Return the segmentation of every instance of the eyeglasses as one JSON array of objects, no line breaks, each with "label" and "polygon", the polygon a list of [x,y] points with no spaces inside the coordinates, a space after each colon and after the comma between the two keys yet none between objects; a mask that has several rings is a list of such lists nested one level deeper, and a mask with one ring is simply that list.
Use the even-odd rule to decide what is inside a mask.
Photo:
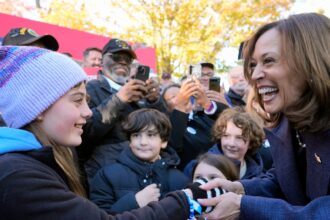
[{"label": "eyeglasses", "polygon": [[212,77],[214,74],[214,72],[202,72],[201,76],[202,74],[202,77]]},{"label": "eyeglasses", "polygon": [[133,58],[128,54],[124,53],[115,53],[113,54],[109,53],[108,55],[113,61],[118,62],[123,61],[127,63],[127,64],[131,64],[133,62]]}]

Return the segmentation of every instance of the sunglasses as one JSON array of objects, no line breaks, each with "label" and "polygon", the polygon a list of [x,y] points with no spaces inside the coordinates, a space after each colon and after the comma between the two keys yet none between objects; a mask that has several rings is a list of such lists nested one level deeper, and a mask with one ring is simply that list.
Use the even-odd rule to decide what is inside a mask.
[{"label": "sunglasses", "polygon": [[133,62],[133,58],[128,54],[124,53],[115,53],[113,54],[109,53],[108,55],[113,61],[118,62],[123,61],[127,63],[127,64],[131,64]]}]

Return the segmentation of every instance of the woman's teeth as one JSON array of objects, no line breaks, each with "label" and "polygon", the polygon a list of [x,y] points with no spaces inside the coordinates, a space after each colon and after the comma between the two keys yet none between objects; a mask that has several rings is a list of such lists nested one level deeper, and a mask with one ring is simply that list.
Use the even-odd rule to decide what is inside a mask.
[{"label": "woman's teeth", "polygon": [[265,88],[261,88],[258,90],[259,94],[263,95],[267,93],[277,92],[279,90],[277,88],[269,87],[263,87]]}]

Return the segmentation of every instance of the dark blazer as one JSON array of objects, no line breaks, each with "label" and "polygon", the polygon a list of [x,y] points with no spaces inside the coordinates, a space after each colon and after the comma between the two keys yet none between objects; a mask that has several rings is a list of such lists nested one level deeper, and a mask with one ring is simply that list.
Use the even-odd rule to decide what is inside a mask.
[{"label": "dark blazer", "polygon": [[[245,175],[240,179],[250,179],[254,177],[256,177],[262,174],[263,174],[263,162],[261,157],[259,153],[257,152],[253,155],[246,155],[245,158],[247,169]],[[197,164],[196,160],[192,160],[185,168],[184,171],[185,175],[186,175],[191,178],[193,177],[193,170]],[[216,144],[211,148],[209,149],[208,153],[215,154],[219,154],[223,155],[223,152],[220,144]],[[238,170],[240,167],[240,162],[237,160],[233,160],[234,164],[238,167]]]},{"label": "dark blazer", "polygon": [[139,159],[133,154],[130,148],[128,148],[122,151],[116,163],[106,166],[97,173],[92,180],[90,186],[90,199],[101,208],[108,212],[118,212],[118,213],[135,209],[139,207],[135,198],[135,194],[150,184],[155,183],[159,186],[162,199],[169,192],[182,189],[188,184],[189,180],[183,173],[174,167],[179,164],[179,159],[174,150],[169,148],[161,154],[161,159],[153,163],[146,162]]},{"label": "dark blazer", "polygon": [[182,192],[176,192],[168,194],[166,198],[157,203],[150,203],[147,207],[116,215],[109,215],[90,201],[75,194],[68,187],[65,176],[55,161],[51,148],[47,147],[40,150],[21,153],[8,153],[0,156],[0,219],[13,220],[21,219],[28,220],[54,220],[63,219],[78,220],[82,219],[87,220],[104,220],[109,219],[124,220],[128,219],[137,220],[144,219],[148,220],[171,219],[183,220],[188,218],[189,214],[189,206],[186,200],[186,195]]},{"label": "dark blazer", "polygon": [[[260,219],[329,219],[330,213],[330,131],[315,133],[310,133],[304,132],[300,134],[300,138],[306,145],[306,175],[305,173],[306,185],[300,181],[299,172],[303,168],[298,166],[294,147],[294,143],[295,134],[293,129],[286,118],[282,117],[281,124],[271,132],[267,132],[267,137],[271,145],[271,149],[273,157],[273,167],[264,177],[251,180],[241,180],[247,195],[254,195],[268,197],[272,198],[266,198],[250,196],[243,196],[241,204],[241,219],[249,219],[257,217]],[[281,200],[274,198],[281,198]]]},{"label": "dark blazer", "polygon": [[225,98],[227,102],[230,107],[241,106],[245,106],[246,104],[244,100],[243,101],[243,97],[234,92],[230,87],[229,90],[226,94],[225,92]]}]

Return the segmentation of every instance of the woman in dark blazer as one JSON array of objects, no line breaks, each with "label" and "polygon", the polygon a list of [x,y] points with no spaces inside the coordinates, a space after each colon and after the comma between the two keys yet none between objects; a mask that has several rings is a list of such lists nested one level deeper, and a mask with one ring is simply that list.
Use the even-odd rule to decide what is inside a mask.
[{"label": "woman in dark blazer", "polygon": [[213,212],[208,215],[208,219],[224,219],[236,217],[243,219],[328,219],[330,215],[330,114],[330,18],[314,13],[293,15],[286,19],[271,23],[263,26],[254,34],[245,47],[244,59],[245,75],[249,80],[258,95],[258,100],[264,110],[277,120],[273,129],[267,132],[267,138],[270,142],[273,159],[273,168],[263,177],[237,182],[218,180],[209,183],[204,188],[220,186],[232,192],[223,195],[219,198],[200,202],[205,205],[218,204]]}]

